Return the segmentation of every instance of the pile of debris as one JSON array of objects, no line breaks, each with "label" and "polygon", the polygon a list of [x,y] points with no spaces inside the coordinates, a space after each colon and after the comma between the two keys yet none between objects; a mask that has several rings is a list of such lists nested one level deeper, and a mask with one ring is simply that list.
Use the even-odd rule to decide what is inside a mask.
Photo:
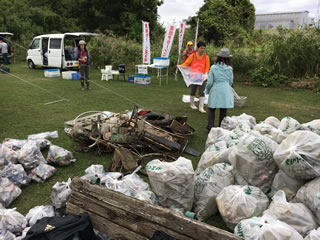
[{"label": "pile of debris", "polygon": [[239,116],[227,117],[223,120],[221,128],[212,128],[207,139],[205,149],[194,172],[191,160],[181,157],[172,162],[161,161],[157,159],[148,162],[145,168],[149,178],[151,188],[134,173],[126,177],[119,172],[113,173],[91,171],[83,178],[97,184],[95,176],[100,179],[99,184],[108,188],[145,201],[157,205],[172,209],[176,212],[190,216],[194,213],[196,218],[202,221],[217,213],[221,215],[227,226],[237,235],[245,239],[291,239],[295,240],[312,239],[320,234],[320,204],[319,200],[320,184],[320,119],[303,124],[290,117],[285,117],[281,121],[274,117],[269,117],[257,124],[253,116],[243,114]]},{"label": "pile of debris", "polygon": [[131,112],[116,113],[106,112],[102,112],[85,117],[78,117],[74,120],[69,121],[65,123],[65,132],[73,138],[78,144],[75,150],[87,152],[94,147],[99,154],[103,152],[114,152],[112,163],[110,171],[131,172],[140,165],[145,166],[149,159],[157,158],[169,161],[176,158],[183,152],[196,156],[200,156],[200,153],[188,147],[189,138],[193,135],[194,129],[187,124],[187,117],[173,117],[166,114],[161,114],[153,112],[149,110],[139,110],[136,105]]}]

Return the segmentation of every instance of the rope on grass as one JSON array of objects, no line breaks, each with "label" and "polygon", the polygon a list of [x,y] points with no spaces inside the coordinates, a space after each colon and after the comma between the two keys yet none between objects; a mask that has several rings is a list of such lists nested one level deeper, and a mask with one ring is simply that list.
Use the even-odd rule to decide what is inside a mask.
[{"label": "rope on grass", "polygon": [[35,87],[38,88],[43,91],[54,96],[60,98],[57,100],[52,102],[46,103],[43,104],[46,105],[58,102],[65,101],[70,101],[69,99],[65,98],[62,97],[56,94],[41,87],[22,78],[15,75],[11,73],[6,73],[18,79]]},{"label": "rope on grass", "polygon": [[95,85],[100,87],[108,91],[109,92],[113,93],[115,95],[128,101],[129,102],[135,104],[133,105],[137,105],[143,108],[147,108],[142,105],[122,95],[117,93],[116,92],[109,89],[100,84],[96,83],[95,81],[91,81],[91,83],[95,84]]}]

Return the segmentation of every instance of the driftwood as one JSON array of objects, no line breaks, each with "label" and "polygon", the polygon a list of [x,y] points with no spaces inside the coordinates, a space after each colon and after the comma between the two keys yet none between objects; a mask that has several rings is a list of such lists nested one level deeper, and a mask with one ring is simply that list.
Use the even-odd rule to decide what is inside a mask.
[{"label": "driftwood", "polygon": [[69,200],[67,203],[67,212],[77,214],[84,212],[88,213],[95,228],[113,238],[118,239],[150,239],[155,231],[159,230],[164,232],[177,239],[198,239],[225,240],[239,240],[240,238],[228,232],[198,221],[179,215],[172,210],[153,205],[145,202],[108,189],[97,185],[92,185],[89,182],[79,178],[74,178],[71,185],[72,192]]}]

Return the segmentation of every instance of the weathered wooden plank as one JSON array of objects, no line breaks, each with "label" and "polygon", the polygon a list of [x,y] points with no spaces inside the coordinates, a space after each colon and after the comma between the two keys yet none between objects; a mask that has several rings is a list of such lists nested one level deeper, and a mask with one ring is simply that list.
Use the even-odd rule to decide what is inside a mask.
[{"label": "weathered wooden plank", "polygon": [[71,204],[73,203],[68,203],[68,212],[74,214],[79,214],[85,212],[87,212],[89,215],[94,228],[101,232],[105,233],[110,237],[117,239],[129,239],[146,240],[151,239],[140,235],[125,228],[119,225],[115,224],[111,221],[102,217],[92,213],[86,209],[79,208],[78,206]]},{"label": "weathered wooden plank", "polygon": [[80,192],[89,197],[95,198],[95,201],[100,201],[104,204],[109,205],[140,217],[150,222],[155,223],[173,231],[189,237],[193,239],[231,240],[239,240],[240,238],[226,231],[214,227],[210,225],[175,214],[172,210],[153,205],[142,201],[108,189],[97,185],[92,185],[88,182],[79,178],[74,178],[71,185],[72,190]]},{"label": "weathered wooden plank", "polygon": [[159,230],[165,232],[176,239],[187,240],[191,240],[191,238],[174,231],[155,223],[148,221],[141,217],[110,205],[108,205],[100,201],[96,201],[94,197],[89,197],[81,193],[73,191],[68,202],[85,210],[87,210],[92,214],[97,215],[114,223],[121,226],[126,228],[136,233],[146,237],[151,238],[155,231]]}]

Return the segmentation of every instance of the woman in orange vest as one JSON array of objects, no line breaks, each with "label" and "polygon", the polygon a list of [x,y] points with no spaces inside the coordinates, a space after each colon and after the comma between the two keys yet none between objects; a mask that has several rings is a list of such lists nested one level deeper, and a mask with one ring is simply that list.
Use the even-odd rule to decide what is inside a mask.
[{"label": "woman in orange vest", "polygon": [[[195,72],[199,73],[208,74],[210,67],[210,60],[208,56],[204,53],[206,48],[206,44],[203,42],[199,42],[197,45],[197,52],[190,55],[186,61],[181,65],[184,66],[190,66],[191,68],[191,72]],[[190,107],[193,109],[197,109],[197,108],[194,103],[194,99],[198,85],[199,87],[199,98],[200,96],[199,111],[202,113],[206,113],[205,109],[204,111],[204,102],[205,96],[204,91],[206,87],[206,81],[207,83],[206,79],[201,85],[190,84],[191,89],[190,98]]]}]

